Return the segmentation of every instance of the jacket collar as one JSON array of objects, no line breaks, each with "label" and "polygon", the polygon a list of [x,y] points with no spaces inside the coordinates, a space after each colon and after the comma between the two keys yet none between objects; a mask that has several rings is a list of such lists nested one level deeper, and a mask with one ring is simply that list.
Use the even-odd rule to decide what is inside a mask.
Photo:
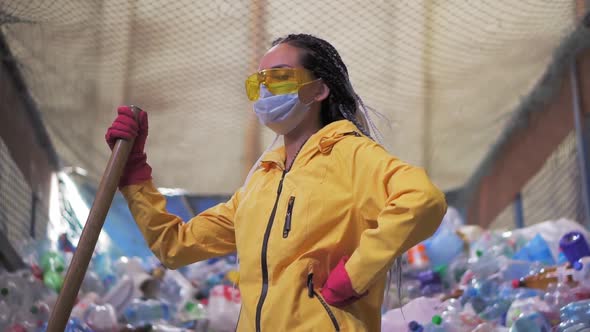
[{"label": "jacket collar", "polygon": [[[307,162],[317,153],[327,154],[331,152],[333,146],[338,142],[346,137],[351,135],[358,136],[362,136],[359,129],[351,122],[347,120],[339,120],[325,126],[309,138],[302,148],[297,157],[295,163],[300,165],[303,161]],[[265,154],[261,160],[261,167],[267,170],[277,165],[280,169],[284,169],[286,156],[285,147],[282,146]]]}]

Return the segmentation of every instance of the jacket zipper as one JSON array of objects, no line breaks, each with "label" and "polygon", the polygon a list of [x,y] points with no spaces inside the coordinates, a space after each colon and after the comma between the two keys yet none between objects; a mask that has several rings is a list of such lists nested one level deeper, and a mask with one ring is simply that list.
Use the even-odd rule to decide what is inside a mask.
[{"label": "jacket zipper", "polygon": [[264,235],[261,254],[262,285],[261,294],[257,305],[256,314],[256,331],[261,332],[261,318],[262,308],[266,297],[268,292],[268,276],[267,255],[267,251],[269,239],[272,227],[274,221],[279,200],[282,191],[283,183],[287,170],[284,170],[277,191],[277,195],[266,229]]},{"label": "jacket zipper", "polygon": [[328,315],[335,329],[335,331],[339,332],[340,331],[340,327],[338,322],[333,312],[326,302],[325,301],[316,291],[313,284],[313,273],[309,273],[307,282],[308,292],[308,296],[311,298],[315,297],[316,298],[317,298],[320,303],[323,307]]},{"label": "jacket zipper", "polygon": [[243,304],[242,306],[241,304],[238,316],[238,319],[235,327],[234,332],[238,332],[237,331],[239,325],[239,322],[241,318],[241,313],[243,308]]},{"label": "jacket zipper", "polygon": [[291,227],[292,213],[295,201],[295,197],[291,196],[289,200],[285,221],[283,229],[283,238],[287,238],[291,229]]}]

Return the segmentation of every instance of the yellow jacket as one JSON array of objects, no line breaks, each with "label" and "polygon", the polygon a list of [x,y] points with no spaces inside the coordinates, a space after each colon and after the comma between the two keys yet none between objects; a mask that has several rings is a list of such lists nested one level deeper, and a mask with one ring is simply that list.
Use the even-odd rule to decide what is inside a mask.
[{"label": "yellow jacket", "polygon": [[[423,170],[398,160],[372,140],[359,134],[357,127],[345,120],[327,125],[309,139],[301,150],[289,172],[284,172],[284,148],[269,153],[263,158],[262,167],[254,173],[247,186],[234,194],[228,202],[209,209],[186,223],[167,212],[165,199],[150,182],[128,186],[122,189],[132,213],[150,248],[166,266],[173,269],[195,262],[237,251],[240,262],[240,289],[243,303],[237,331],[380,331],[382,303],[387,272],[394,259],[411,247],[432,235],[439,225],[446,210],[444,194],[432,184]],[[368,295],[343,309],[328,306],[321,297],[319,290],[326,280],[329,273],[343,256],[351,256],[345,266],[355,291],[360,295],[368,290]]]}]

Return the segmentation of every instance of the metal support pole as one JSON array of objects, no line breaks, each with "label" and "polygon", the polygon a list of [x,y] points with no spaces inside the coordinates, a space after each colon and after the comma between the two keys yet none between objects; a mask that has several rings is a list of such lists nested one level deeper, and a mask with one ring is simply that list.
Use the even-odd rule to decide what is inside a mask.
[{"label": "metal support pole", "polygon": [[523,228],[525,227],[524,216],[524,211],[522,197],[521,193],[518,193],[515,198],[514,203],[514,209],[515,225],[517,229]]},{"label": "metal support pole", "polygon": [[581,111],[581,106],[579,92],[579,84],[577,74],[577,64],[574,60],[571,65],[570,75],[572,91],[572,101],[574,116],[574,123],[576,136],[577,154],[581,176],[582,196],[584,206],[585,218],[583,222],[587,228],[590,228],[590,185],[589,180],[590,168],[588,162],[588,143],[585,138],[584,131],[584,122],[583,115]]}]

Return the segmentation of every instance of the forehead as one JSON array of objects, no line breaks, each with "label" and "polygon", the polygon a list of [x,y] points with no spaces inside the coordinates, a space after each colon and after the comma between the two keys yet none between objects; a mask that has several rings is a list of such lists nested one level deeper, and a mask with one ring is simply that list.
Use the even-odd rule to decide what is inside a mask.
[{"label": "forehead", "polygon": [[262,58],[260,62],[258,70],[261,70],[279,67],[291,67],[296,68],[301,66],[299,59],[299,49],[290,45],[282,43],[284,44],[279,44],[271,48]]}]

